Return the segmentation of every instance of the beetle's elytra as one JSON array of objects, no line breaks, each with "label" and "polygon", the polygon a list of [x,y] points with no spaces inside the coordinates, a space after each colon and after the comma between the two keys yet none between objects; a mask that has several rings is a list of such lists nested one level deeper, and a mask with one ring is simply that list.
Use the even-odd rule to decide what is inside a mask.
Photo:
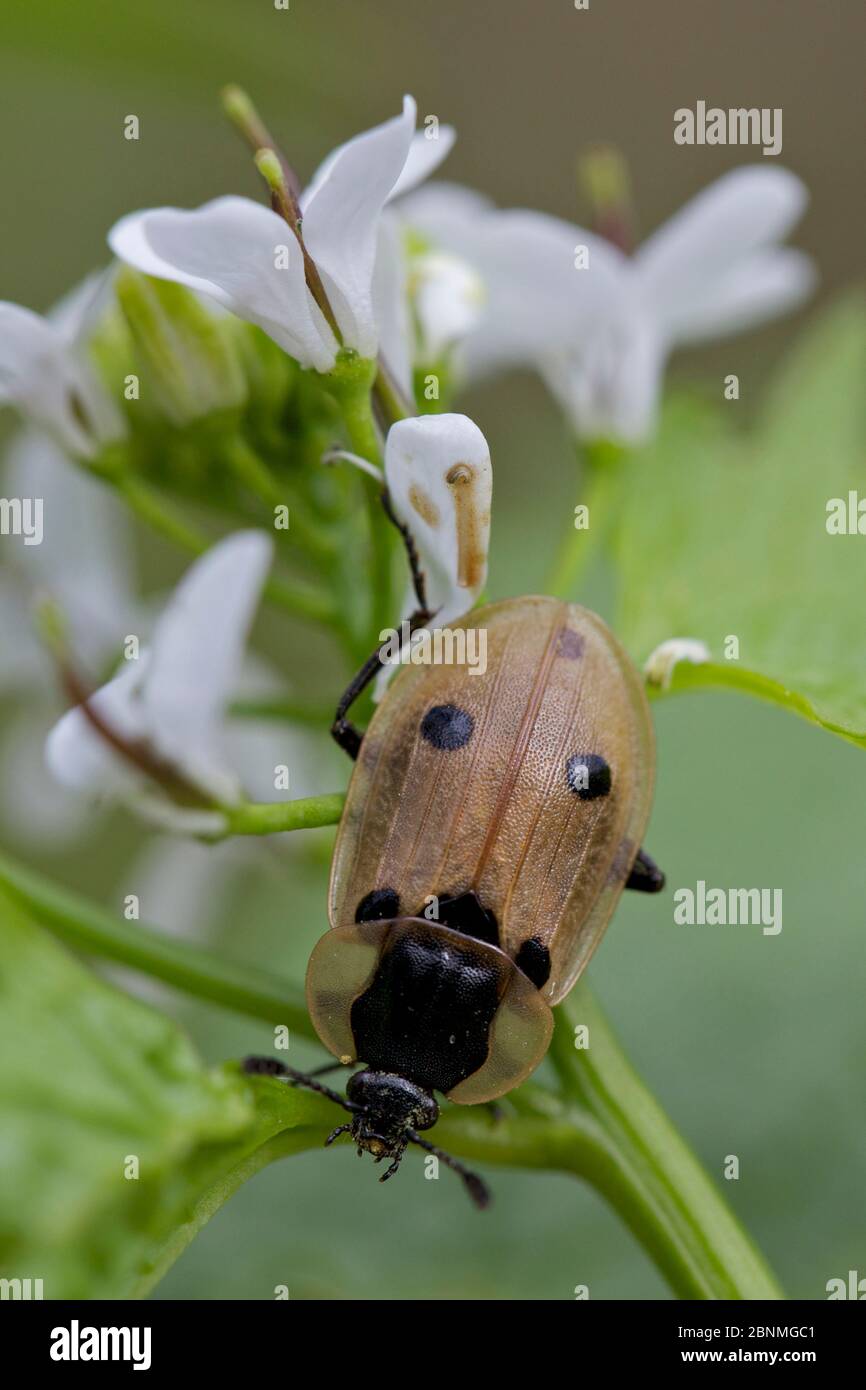
[{"label": "beetle's elytra", "polygon": [[318,1085],[353,1114],[349,1128],[361,1149],[392,1160],[387,1176],[396,1169],[408,1142],[420,1143],[458,1168],[480,1204],[487,1198],[482,1183],[419,1136],[439,1118],[434,1091],[461,1105],[492,1101],[525,1080],[545,1054],[552,1029],[552,1007],[571,989],[596,948],[624,886],[656,891],[663,877],[639,848],[650,810],[654,767],[653,732],[641,678],[603,621],[586,609],[546,597],[524,597],[476,610],[455,625],[486,629],[488,664],[482,676],[458,666],[405,666],[377,711],[361,741],[334,852],[329,901],[330,928],[311,954],[306,985],[309,1009],[321,1041],[341,1063],[365,1063],[349,1082],[345,1098]]}]

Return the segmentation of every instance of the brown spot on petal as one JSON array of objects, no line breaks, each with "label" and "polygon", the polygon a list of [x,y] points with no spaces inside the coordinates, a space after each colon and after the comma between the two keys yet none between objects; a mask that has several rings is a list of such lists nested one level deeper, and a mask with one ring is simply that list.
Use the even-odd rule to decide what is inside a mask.
[{"label": "brown spot on petal", "polygon": [[454,496],[458,551],[458,582],[461,587],[475,589],[481,582],[484,574],[485,554],[482,538],[482,521],[473,487],[475,476],[473,468],[467,463],[457,463],[447,473],[446,480]]},{"label": "brown spot on petal", "polygon": [[439,512],[431,498],[417,484],[413,484],[409,491],[409,502],[416,513],[432,528],[438,527],[440,520]]}]

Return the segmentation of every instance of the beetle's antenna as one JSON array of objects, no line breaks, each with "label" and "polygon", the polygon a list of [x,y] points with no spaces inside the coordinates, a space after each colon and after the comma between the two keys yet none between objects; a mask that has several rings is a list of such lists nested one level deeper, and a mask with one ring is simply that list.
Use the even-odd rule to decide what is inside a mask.
[{"label": "beetle's antenna", "polygon": [[489,1206],[493,1196],[480,1176],[468,1169],[456,1159],[436,1146],[421,1138],[415,1131],[409,1130],[407,1134],[409,1140],[435,1156],[447,1166],[457,1173],[462,1179],[470,1197],[476,1206],[482,1210]]},{"label": "beetle's antenna", "polygon": [[351,1113],[355,1113],[358,1107],[349,1102],[344,1096],[317,1081],[311,1076],[293,1069],[273,1057],[259,1056],[247,1056],[242,1063],[242,1069],[245,1073],[255,1075],[269,1075],[286,1079],[289,1084],[306,1088],[324,1096]]}]

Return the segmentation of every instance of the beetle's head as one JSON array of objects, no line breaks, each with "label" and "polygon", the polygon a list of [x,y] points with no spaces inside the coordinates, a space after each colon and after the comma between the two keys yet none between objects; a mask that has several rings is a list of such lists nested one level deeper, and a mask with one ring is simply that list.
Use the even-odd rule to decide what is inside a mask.
[{"label": "beetle's head", "polygon": [[352,1076],[348,1083],[346,1094],[354,1112],[350,1131],[360,1151],[370,1152],[378,1162],[387,1157],[395,1161],[391,1167],[395,1170],[414,1131],[430,1129],[439,1118],[439,1108],[431,1093],[399,1075],[373,1070],[364,1070]]}]

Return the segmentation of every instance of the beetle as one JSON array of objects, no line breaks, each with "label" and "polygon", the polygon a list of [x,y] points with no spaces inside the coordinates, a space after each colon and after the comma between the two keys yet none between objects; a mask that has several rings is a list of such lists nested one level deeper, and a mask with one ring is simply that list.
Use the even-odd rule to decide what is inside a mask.
[{"label": "beetle", "polygon": [[[325,1094],[351,1114],[326,1140],[350,1131],[359,1151],[390,1162],[382,1181],[395,1173],[410,1142],[434,1154],[461,1176],[476,1205],[486,1206],[490,1194],[481,1179],[423,1137],[440,1116],[434,1091],[459,1104],[491,1103],[520,1084],[545,1056],[553,1026],[552,1008],[568,993],[588,963],[624,888],[660,892],[665,877],[640,847],[649,814],[654,771],[654,736],[642,679],[602,619],[585,608],[545,596],[528,596],[475,609],[450,628],[474,626],[486,632],[487,666],[483,675],[455,666],[404,665],[363,735],[345,719],[349,706],[386,660],[376,651],[341,700],[331,732],[356,762],[336,840],[329,891],[329,928],[312,952],[306,978],[307,1003],[318,1036],[338,1062],[306,1076],[270,1058],[247,1058],[246,1071],[277,1075]],[[321,1072],[361,1062],[342,1096],[315,1079]],[[412,628],[428,619],[411,544],[406,537],[421,606]]]}]

